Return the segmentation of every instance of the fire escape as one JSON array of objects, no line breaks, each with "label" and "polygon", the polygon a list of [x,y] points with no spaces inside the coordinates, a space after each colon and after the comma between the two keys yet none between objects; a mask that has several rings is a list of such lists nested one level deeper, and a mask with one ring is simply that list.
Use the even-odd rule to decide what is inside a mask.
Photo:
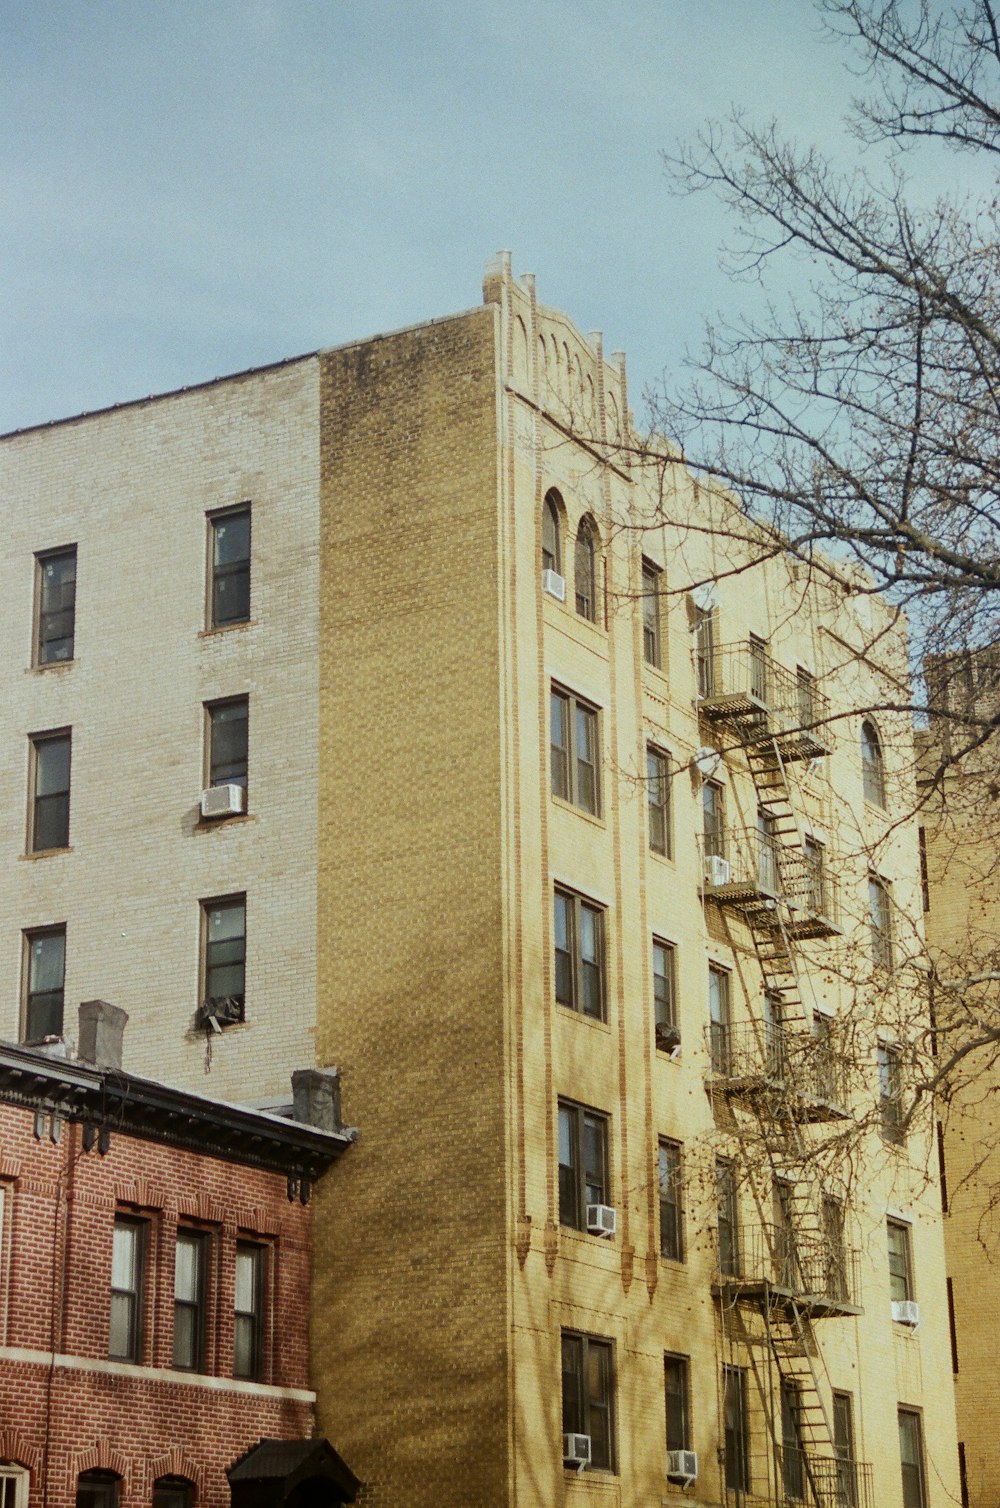
[{"label": "fire escape", "polygon": [[699,716],[743,752],[756,796],[756,824],[730,827],[713,798],[705,803],[704,898],[745,925],[760,967],[765,1011],[761,1020],[734,1027],[725,1010],[714,1010],[709,1032],[710,1085],[717,1126],[745,1150],[756,1221],[743,1225],[727,1160],[722,1159],[715,1291],[727,1355],[740,1364],[726,1370],[722,1401],[724,1501],[733,1508],[804,1504],[814,1508],[871,1508],[871,1466],[854,1458],[853,1423],[828,1385],[814,1329],[820,1322],[862,1313],[857,1300],[858,1253],[845,1245],[842,1205],[818,1187],[809,1162],[810,1130],[848,1117],[845,1065],[830,1018],[805,1005],[799,944],[837,936],[840,930],[837,887],[822,847],[803,827],[788,768],[826,756],[827,701],[806,671],[791,672],[773,660],[761,640],[716,647],[707,632],[697,638]]}]

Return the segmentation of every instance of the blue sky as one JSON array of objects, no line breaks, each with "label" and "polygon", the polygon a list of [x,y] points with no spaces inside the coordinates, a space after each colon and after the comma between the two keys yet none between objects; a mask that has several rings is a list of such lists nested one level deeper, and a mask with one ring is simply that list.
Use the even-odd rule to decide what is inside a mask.
[{"label": "blue sky", "polygon": [[847,53],[826,41],[806,0],[433,0],[0,0],[0,432],[64,416],[447,314],[479,303],[483,265],[500,248],[512,250],[515,273],[535,272],[540,300],[564,308],[583,330],[603,329],[607,350],[626,350],[633,396],[698,343],[701,321],[741,298],[717,267],[727,222],[711,201],[672,196],[658,154],[734,106],[777,117],[798,138],[841,152],[840,114],[853,88]]}]

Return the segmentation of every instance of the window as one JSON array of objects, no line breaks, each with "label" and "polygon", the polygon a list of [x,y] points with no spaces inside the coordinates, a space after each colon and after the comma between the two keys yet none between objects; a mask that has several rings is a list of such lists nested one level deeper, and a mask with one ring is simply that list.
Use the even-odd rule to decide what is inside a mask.
[{"label": "window", "polygon": [[715,609],[706,611],[699,609],[695,627],[695,651],[697,694],[702,698],[710,698],[716,694],[716,631],[717,613]]},{"label": "window", "polygon": [[800,1290],[798,1256],[794,1210],[794,1188],[791,1182],[782,1178],[774,1178],[772,1184],[772,1208],[774,1227],[775,1279],[781,1287],[794,1291]]},{"label": "window", "polygon": [[643,656],[646,663],[658,668],[662,668],[662,651],[660,617],[660,600],[662,571],[653,563],[644,559],[642,563],[641,576],[643,643]]},{"label": "window", "polygon": [[28,1500],[29,1472],[11,1463],[0,1462],[0,1508],[27,1508]]},{"label": "window", "polygon": [[827,1297],[842,1302],[848,1298],[846,1255],[844,1237],[844,1207],[842,1201],[832,1195],[823,1194],[821,1205],[821,1220]]},{"label": "window", "polygon": [[782,1481],[785,1497],[796,1502],[804,1498],[805,1479],[804,1460],[799,1412],[800,1403],[797,1386],[786,1378],[782,1378],[780,1391],[782,1440]]},{"label": "window", "polygon": [[707,780],[702,783],[702,797],[704,848],[706,857],[714,855],[725,858],[724,801],[723,788],[718,782]]},{"label": "window", "polygon": [[551,782],[552,793],[593,815],[600,814],[599,747],[599,715],[597,709],[571,694],[552,686],[550,698]]},{"label": "window", "polygon": [[79,1474],[76,1495],[76,1508],[119,1508],[120,1479],[113,1473],[102,1471],[91,1471]]},{"label": "window", "polygon": [[770,703],[770,660],[767,641],[752,632],[749,636],[749,666],[751,695],[759,702],[766,706]]},{"label": "window", "polygon": [[580,523],[577,534],[574,557],[574,577],[576,613],[591,621],[596,621],[597,613],[596,590],[596,555],[594,526],[585,517]]},{"label": "window", "polygon": [[816,1098],[830,1104],[838,1104],[841,1098],[838,1084],[837,1057],[833,1019],[824,1013],[816,1011],[812,1017],[812,1087]]},{"label": "window", "polygon": [[855,1458],[852,1397],[850,1393],[835,1391],[832,1396],[832,1414],[834,1455],[837,1462],[837,1508],[857,1508],[858,1488]]},{"label": "window", "polygon": [[690,1448],[689,1407],[689,1361],[687,1357],[667,1353],[664,1359],[666,1421],[666,1447],[668,1451],[686,1450]]},{"label": "window", "polygon": [[682,1187],[682,1150],[680,1144],[672,1140],[660,1139],[658,1149],[659,1207],[660,1213],[660,1251],[663,1258],[680,1262],[684,1257]]},{"label": "window", "polygon": [[586,1206],[592,1204],[608,1205],[609,1180],[608,1175],[608,1117],[572,1102],[560,1101],[558,1107],[559,1175],[559,1208],[561,1225],[580,1230],[586,1230]]},{"label": "window", "polygon": [[559,502],[557,493],[550,491],[545,498],[543,506],[542,535],[542,569],[561,574],[561,536]]},{"label": "window", "polygon": [[712,1072],[720,1074],[728,1074],[730,1070],[731,1043],[730,1038],[730,980],[728,971],[715,966],[709,966],[710,1060]]},{"label": "window", "polygon": [[744,1369],[727,1366],[723,1369],[724,1445],[726,1487],[730,1490],[748,1492],[750,1487],[749,1449],[746,1386],[746,1379]]},{"label": "window", "polygon": [[927,1508],[923,1453],[922,1424],[921,1415],[915,1410],[900,1407],[898,1411],[898,1427],[903,1499],[903,1508]]},{"label": "window", "polygon": [[204,1371],[205,1328],[208,1239],[206,1232],[178,1228],[175,1250],[173,1363],[178,1370]]},{"label": "window", "polygon": [[900,1142],[904,1136],[902,1094],[902,1060],[899,1050],[885,1043],[880,1043],[877,1048],[877,1062],[879,1085],[879,1105],[882,1135],[886,1140]]},{"label": "window", "polygon": [[262,1377],[263,1341],[263,1303],[266,1250],[262,1245],[246,1241],[238,1241],[236,1248],[234,1356],[234,1377],[258,1380]]},{"label": "window", "polygon": [[564,1330],[561,1336],[562,1370],[562,1401],[563,1431],[588,1435],[591,1443],[590,1468],[614,1471],[613,1433],[614,1429],[613,1406],[614,1374],[612,1344],[609,1340]]},{"label": "window", "polygon": [[66,549],[46,553],[36,557],[37,633],[35,651],[35,662],[37,666],[70,661],[74,658],[76,577],[77,552],[75,545]]},{"label": "window", "polygon": [[800,664],[796,669],[797,712],[800,725],[804,728],[810,727],[816,721],[816,710],[815,677]]},{"label": "window", "polygon": [[28,1042],[36,1042],[51,1036],[62,1036],[63,1026],[66,928],[61,926],[25,933],[26,961],[26,983],[23,1039]]},{"label": "window", "polygon": [[109,1358],[135,1362],[141,1361],[145,1257],[147,1222],[130,1216],[118,1215],[115,1219],[113,1228],[109,1349]]},{"label": "window", "polygon": [[210,626],[215,628],[250,620],[250,579],[251,511],[249,505],[209,517],[211,553]]},{"label": "window", "polygon": [[183,1478],[175,1477],[165,1477],[155,1480],[153,1488],[153,1508],[192,1508],[194,1497],[193,1484]]},{"label": "window", "polygon": [[651,850],[666,857],[671,857],[671,808],[670,761],[668,756],[655,748],[647,747],[646,756],[646,777],[648,820],[648,842]]},{"label": "window", "polygon": [[652,954],[655,1036],[657,1049],[669,1051],[678,1046],[681,1040],[676,1017],[676,950],[672,944],[653,938]]},{"label": "window", "polygon": [[890,1218],[887,1222],[888,1257],[890,1288],[890,1298],[892,1302],[906,1301],[914,1297],[911,1257],[910,1227],[907,1223]]},{"label": "window", "polygon": [[873,961],[876,967],[891,971],[893,965],[893,945],[891,903],[890,893],[885,882],[875,875],[869,875],[868,886],[870,936]]},{"label": "window", "polygon": [[236,784],[246,789],[248,760],[248,697],[240,698],[205,705],[208,723],[208,784],[212,787],[228,784]]},{"label": "window", "polygon": [[805,836],[804,843],[806,904],[810,913],[819,917],[829,917],[830,909],[827,896],[827,884],[825,868],[825,853],[823,845],[810,836]]},{"label": "window", "polygon": [[757,814],[757,878],[760,889],[773,895],[780,891],[779,838],[776,819],[773,814],[760,807]]},{"label": "window", "polygon": [[30,835],[29,852],[36,852],[65,848],[69,842],[71,733],[65,731],[34,735],[30,738],[31,756],[30,786],[31,790]]},{"label": "window", "polygon": [[605,1020],[604,914],[602,909],[568,891],[556,889],[554,894],[555,985],[557,1002],[596,1020]]},{"label": "window", "polygon": [[243,1020],[245,1007],[246,897],[242,895],[226,899],[202,902],[204,941],[202,1002],[219,1006],[222,1018]]},{"label": "window", "polygon": [[886,806],[884,763],[881,742],[873,723],[866,719],[861,726],[861,749],[863,792],[865,800],[881,808]]},{"label": "window", "polygon": [[719,1259],[719,1271],[722,1276],[739,1276],[741,1267],[739,1244],[738,1199],[735,1171],[732,1163],[724,1159],[717,1159],[716,1164],[717,1215]]}]

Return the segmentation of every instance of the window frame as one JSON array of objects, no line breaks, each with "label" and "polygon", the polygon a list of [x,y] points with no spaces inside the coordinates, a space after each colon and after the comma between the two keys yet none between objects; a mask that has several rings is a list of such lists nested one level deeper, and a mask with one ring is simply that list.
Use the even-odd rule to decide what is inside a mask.
[{"label": "window frame", "polygon": [[681,1263],[685,1261],[685,1244],[683,1182],[683,1144],[673,1138],[659,1137],[658,1144],[659,1247],[661,1259]]},{"label": "window frame", "polygon": [[[646,750],[647,838],[650,851],[666,859],[673,859],[671,756],[655,744],[647,743]],[[658,836],[662,830],[662,842]]]},{"label": "window frame", "polygon": [[[62,852],[70,846],[70,812],[72,769],[72,729],[67,727],[29,734],[29,774],[27,852],[34,855]],[[66,765],[65,786],[40,794],[39,789],[43,750],[62,745],[66,747]],[[62,802],[58,818],[60,842],[40,844],[39,839],[41,802]]]},{"label": "window frame", "polygon": [[[667,1452],[689,1450],[692,1433],[690,1411],[691,1400],[690,1383],[690,1357],[681,1353],[664,1352],[665,1439]],[[673,1388],[669,1385],[671,1368],[680,1385]],[[672,1409],[671,1399],[676,1400]]]},{"label": "window frame", "polygon": [[869,871],[867,883],[868,889],[868,912],[869,934],[873,967],[892,973],[894,966],[893,904],[890,885],[883,877],[873,871]]},{"label": "window frame", "polygon": [[[30,1471],[14,1461],[0,1460],[0,1508],[28,1508],[30,1484]],[[3,1487],[4,1482],[12,1483],[13,1487],[9,1495]]]},{"label": "window frame", "polygon": [[116,1473],[104,1470],[94,1470],[80,1473],[77,1478],[76,1494],[75,1498],[76,1508],[119,1508],[121,1493],[121,1479]]},{"label": "window frame", "polygon": [[[62,1036],[65,1028],[65,979],[67,926],[63,923],[36,928],[27,929],[23,932],[22,1001],[22,1030],[21,1041],[26,1043],[39,1042],[50,1036]],[[59,937],[62,941],[62,981],[58,990],[51,989],[47,990],[32,989],[34,955],[33,950],[34,943],[50,937]],[[29,1031],[33,1011],[39,998],[58,996],[59,1030],[55,1032],[43,1032],[39,1034]]]},{"label": "window frame", "polygon": [[[550,684],[549,711],[550,770],[550,792],[555,798],[566,802],[587,815],[600,819],[602,815],[601,763],[603,729],[600,708],[553,680]],[[588,760],[581,752],[580,718],[590,734],[592,759]],[[581,777],[581,766],[590,771],[594,803],[588,804],[585,795],[587,781]],[[560,742],[555,741],[557,704]]]},{"label": "window frame", "polygon": [[[235,1019],[242,1024],[246,1018],[247,905],[247,892],[238,892],[233,894],[202,899],[199,903],[201,922],[200,970],[199,989],[199,1009],[205,1011],[210,1002],[234,1000],[238,1001],[238,1012]],[[216,963],[212,961],[211,951],[214,945],[210,936],[212,914],[225,908],[235,908],[241,905],[243,910],[242,958]],[[243,973],[243,993],[228,996],[209,994],[209,986],[212,970],[233,967],[234,963],[241,965]],[[225,938],[220,941],[224,943],[234,940]]]},{"label": "window frame", "polygon": [[[591,1459],[584,1470],[617,1473],[615,1400],[616,1386],[615,1345],[612,1339],[564,1327],[560,1332],[562,1419],[563,1433],[584,1433],[591,1441]],[[608,1459],[603,1459],[594,1449],[596,1435],[592,1426],[594,1412],[604,1415]],[[594,1377],[605,1382],[604,1397],[593,1397],[592,1384]],[[565,1364],[568,1347],[578,1354],[577,1364],[570,1370]],[[567,1376],[575,1381],[575,1398],[567,1398]],[[597,1352],[601,1362],[591,1374],[590,1359],[592,1350]]]},{"label": "window frame", "polygon": [[781,1447],[781,1482],[784,1498],[791,1502],[805,1501],[806,1478],[803,1436],[799,1412],[800,1400],[800,1387],[788,1377],[782,1377],[780,1383]]},{"label": "window frame", "polygon": [[725,787],[722,782],[712,779],[704,779],[701,785],[702,835],[705,859],[715,856],[725,859],[726,855],[726,812]]},{"label": "window frame", "polygon": [[[560,1226],[587,1234],[586,1209],[591,1204],[610,1206],[610,1115],[594,1108],[561,1096],[557,1099],[557,1139],[559,1218]],[[588,1166],[587,1143],[587,1130],[598,1132],[598,1168]],[[568,1128],[566,1139],[570,1158],[568,1162],[563,1161],[564,1125]]]},{"label": "window frame", "polygon": [[883,811],[887,808],[884,750],[881,736],[873,720],[867,717],[862,720],[859,740],[861,753],[863,798],[869,804]]},{"label": "window frame", "polygon": [[731,1069],[732,1035],[732,970],[711,960],[708,965],[709,1045],[710,1066],[713,1073],[727,1075]]},{"label": "window frame", "polygon": [[541,555],[541,568],[543,572],[549,570],[562,577],[562,534],[563,506],[561,496],[555,488],[550,488],[546,493],[543,501]]},{"label": "window frame", "polygon": [[832,1442],[834,1458],[837,1464],[837,1491],[839,1503],[845,1508],[856,1508],[858,1497],[858,1488],[854,1422],[853,1393],[842,1389],[833,1389],[831,1397],[831,1419],[833,1434]]},{"label": "window frame", "polygon": [[[235,1245],[233,1371],[234,1378],[250,1381],[262,1381],[265,1374],[265,1324],[266,1300],[271,1250],[268,1244],[250,1236],[239,1236]],[[253,1276],[253,1309],[247,1310],[239,1308],[239,1258],[249,1254],[253,1256],[255,1270]],[[241,1368],[238,1364],[240,1323],[241,1319],[250,1321],[250,1368]]]},{"label": "window frame", "polygon": [[597,587],[598,583],[597,560],[597,533],[595,525],[589,515],[584,515],[579,522],[574,543],[574,601],[577,615],[594,624],[598,621]]},{"label": "window frame", "polygon": [[[208,533],[206,627],[208,631],[219,631],[252,621],[252,565],[253,541],[252,503],[248,500],[231,506],[210,511],[206,515]],[[233,562],[218,563],[218,528],[244,515],[247,520],[248,534],[246,555]],[[244,575],[246,579],[246,612],[221,618],[218,611],[220,584]]]},{"label": "window frame", "polygon": [[[109,1289],[111,1300],[109,1311],[108,1359],[140,1365],[143,1361],[145,1345],[145,1306],[148,1276],[148,1264],[150,1240],[150,1218],[120,1208],[115,1214],[112,1231],[112,1263],[109,1275]],[[133,1233],[135,1240],[131,1265],[132,1287],[115,1286],[116,1241],[119,1230],[127,1230]],[[113,1350],[115,1328],[114,1301],[117,1296],[126,1300],[126,1334],[124,1350]]]},{"label": "window frame", "polygon": [[[209,1286],[212,1234],[207,1229],[182,1222],[177,1225],[174,1249],[174,1281],[172,1305],[172,1365],[175,1370],[201,1374],[206,1372],[207,1323],[209,1306]],[[193,1267],[193,1296],[178,1294],[180,1271],[178,1257],[182,1245],[191,1249],[194,1254]],[[191,1315],[191,1322],[188,1346],[179,1357],[179,1314]]]},{"label": "window frame", "polygon": [[[747,1493],[751,1492],[749,1417],[745,1368],[723,1364],[723,1453],[724,1459],[723,1475],[727,1490]],[[730,1413],[737,1415],[730,1425]]]},{"label": "window frame", "polygon": [[[897,1408],[897,1428],[898,1432],[903,1508],[927,1508],[926,1467],[922,1413],[919,1409],[900,1404]],[[911,1462],[905,1461],[903,1431],[904,1419],[913,1426],[913,1453],[917,1459]]]},{"label": "window frame", "polygon": [[719,1273],[723,1277],[740,1277],[742,1270],[739,1216],[739,1192],[734,1161],[728,1158],[715,1158],[716,1211],[716,1223]]},{"label": "window frame", "polygon": [[[75,655],[75,622],[78,546],[73,544],[35,553],[35,579],[32,654],[31,663],[33,668],[44,669],[54,665],[74,663]],[[53,561],[73,560],[72,601],[69,607],[49,608],[45,607],[45,566]],[[44,639],[45,620],[61,613],[69,613],[71,617],[71,633],[57,638]],[[64,643],[69,639],[69,654],[47,656],[44,651],[47,643]]]},{"label": "window frame", "polygon": [[879,1041],[876,1046],[876,1063],[878,1076],[880,1129],[884,1140],[900,1144],[906,1137],[902,1124],[902,1096],[903,1092],[902,1073],[902,1053],[899,1047],[891,1042]]},{"label": "window frame", "polygon": [[[651,974],[653,986],[653,1017],[656,1046],[659,1051],[670,1051],[681,1043],[678,1016],[677,951],[676,944],[655,934],[652,939],[651,962]],[[666,966],[662,969],[658,968],[659,954]]]},{"label": "window frame", "polygon": [[[607,958],[606,907],[556,882],[553,888],[553,973],[554,995],[557,1004],[589,1019],[604,1023],[607,1019]],[[598,1001],[596,1010],[588,1007],[588,968],[596,971]],[[592,925],[596,948],[596,958],[586,958],[583,953],[585,925]],[[565,907],[565,946],[560,945],[560,905]],[[594,918],[591,923],[584,923],[583,916]]]},{"label": "window frame", "polygon": [[[236,784],[248,792],[249,727],[249,694],[203,702],[205,725],[205,749],[203,780],[205,788],[215,788],[222,785]],[[223,776],[216,773],[219,767],[225,767],[224,762],[216,757],[215,745],[216,741],[217,716],[229,710],[241,706],[245,709],[244,730],[243,768],[234,775]],[[231,760],[227,764],[232,765],[239,762]]]},{"label": "window frame", "polygon": [[699,699],[706,700],[715,696],[717,689],[717,643],[719,623],[718,607],[707,609],[695,607],[696,616],[694,626],[694,645],[696,692]]},{"label": "window frame", "polygon": [[663,670],[663,650],[662,617],[660,609],[661,583],[664,572],[662,567],[646,557],[641,558],[641,613],[643,662],[657,670]]},{"label": "window frame", "polygon": [[[886,1216],[887,1258],[890,1303],[910,1301],[916,1297],[913,1275],[912,1240],[911,1223],[893,1216]],[[894,1248],[893,1232],[899,1237]]]},{"label": "window frame", "polygon": [[195,1489],[194,1484],[188,1479],[171,1474],[155,1479],[153,1485],[152,1508],[193,1508]]}]

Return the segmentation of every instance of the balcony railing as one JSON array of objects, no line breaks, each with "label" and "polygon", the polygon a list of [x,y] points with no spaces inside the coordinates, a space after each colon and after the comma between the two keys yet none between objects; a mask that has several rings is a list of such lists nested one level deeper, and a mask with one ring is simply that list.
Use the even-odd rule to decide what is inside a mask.
[{"label": "balcony railing", "polygon": [[793,1300],[814,1318],[830,1315],[858,1314],[862,1311],[858,1303],[860,1258],[858,1250],[816,1231],[802,1232],[790,1226],[770,1224],[739,1227],[723,1225],[716,1239],[717,1288],[755,1299],[766,1297],[774,1301]]},{"label": "balcony railing", "polygon": [[741,733],[779,739],[784,758],[799,759],[818,757],[829,752],[830,743],[824,731],[829,719],[829,699],[819,691],[813,678],[803,671],[792,672],[774,660],[763,645],[750,640],[712,647],[699,664],[700,708],[706,718],[739,728]]},{"label": "balcony railing", "polygon": [[728,825],[706,833],[702,840],[704,893],[721,903],[750,914],[766,925],[769,914],[775,927],[779,926],[777,901],[785,903],[784,923],[794,937],[823,937],[840,932],[839,887],[818,845],[804,850],[796,845],[786,844],[775,834],[759,826],[750,828]]},{"label": "balcony railing", "polygon": [[828,1036],[797,1031],[769,1022],[732,1024],[712,1021],[707,1029],[711,1072],[724,1081],[724,1087],[728,1093],[749,1094],[762,1091],[782,1095],[799,1104],[799,1117],[806,1120],[837,1119],[847,1115],[847,1076],[845,1059]]},{"label": "balcony railing", "polygon": [[739,1503],[740,1508],[873,1508],[872,1464],[846,1456],[824,1455],[801,1449],[775,1446],[772,1457],[751,1451],[741,1474],[745,1478],[744,1486],[727,1488],[727,1507]]}]

